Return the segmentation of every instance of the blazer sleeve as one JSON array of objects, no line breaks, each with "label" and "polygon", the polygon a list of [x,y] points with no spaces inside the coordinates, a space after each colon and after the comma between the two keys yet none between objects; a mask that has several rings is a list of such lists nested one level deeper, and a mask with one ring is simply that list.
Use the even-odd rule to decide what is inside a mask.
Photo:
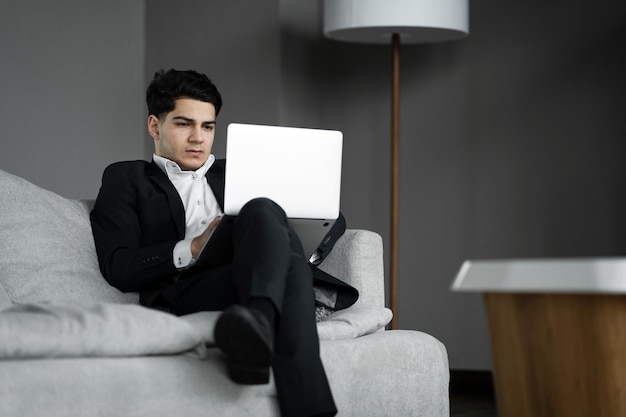
[{"label": "blazer sleeve", "polygon": [[166,195],[150,185],[150,181],[145,172],[145,161],[136,161],[132,163],[119,163],[108,166],[103,175],[101,188],[91,214],[91,222],[100,269],[104,277],[110,284],[124,292],[145,290],[157,288],[171,282],[179,273],[173,262],[173,249],[179,238],[175,227],[170,220],[169,209]]}]

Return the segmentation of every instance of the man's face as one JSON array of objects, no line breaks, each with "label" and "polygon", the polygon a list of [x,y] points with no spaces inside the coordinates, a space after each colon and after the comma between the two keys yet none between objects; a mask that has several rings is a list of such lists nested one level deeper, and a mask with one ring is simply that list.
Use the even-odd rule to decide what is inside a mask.
[{"label": "man's face", "polygon": [[195,170],[202,166],[210,155],[214,137],[216,117],[214,104],[188,98],[180,98],[175,100],[175,108],[161,119],[151,114],[148,119],[148,130],[154,141],[156,154],[176,162],[184,170]]}]

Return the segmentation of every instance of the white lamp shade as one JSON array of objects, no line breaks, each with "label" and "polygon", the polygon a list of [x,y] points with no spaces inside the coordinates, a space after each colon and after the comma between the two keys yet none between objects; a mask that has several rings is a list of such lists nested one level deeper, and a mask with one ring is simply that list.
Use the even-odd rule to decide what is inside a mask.
[{"label": "white lamp shade", "polygon": [[402,43],[423,43],[447,41],[457,39],[467,35],[469,31],[468,0],[324,0],[324,35],[332,39],[351,42],[382,44],[389,44],[392,34],[396,33],[400,35]]}]

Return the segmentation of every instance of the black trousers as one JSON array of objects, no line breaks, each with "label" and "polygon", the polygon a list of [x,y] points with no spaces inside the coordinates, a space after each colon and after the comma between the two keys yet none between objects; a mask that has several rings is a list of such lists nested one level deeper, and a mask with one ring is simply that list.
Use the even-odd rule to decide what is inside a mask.
[{"label": "black trousers", "polygon": [[319,354],[319,342],[315,320],[315,305],[312,274],[304,256],[302,246],[295,232],[289,227],[286,216],[282,208],[270,200],[262,198],[247,203],[233,222],[232,242],[224,242],[232,245],[232,259],[224,259],[223,264],[206,268],[190,268],[174,283],[163,290],[159,299],[166,302],[173,313],[180,315],[201,311],[222,310],[235,303],[244,304],[250,297],[266,297],[272,301],[278,314],[275,337],[275,346],[272,367],[282,417],[325,415],[335,415],[336,408]]}]

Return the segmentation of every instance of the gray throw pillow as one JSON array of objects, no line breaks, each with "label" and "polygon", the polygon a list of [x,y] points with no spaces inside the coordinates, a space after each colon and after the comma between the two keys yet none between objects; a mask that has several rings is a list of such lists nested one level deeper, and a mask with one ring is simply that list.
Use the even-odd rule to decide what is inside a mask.
[{"label": "gray throw pillow", "polygon": [[90,207],[86,202],[67,199],[37,186],[23,179],[0,170],[0,273],[0,285],[13,303],[35,303],[45,301],[95,301],[119,303],[135,303],[139,300],[137,294],[125,294],[108,284],[99,271],[89,217]]}]

